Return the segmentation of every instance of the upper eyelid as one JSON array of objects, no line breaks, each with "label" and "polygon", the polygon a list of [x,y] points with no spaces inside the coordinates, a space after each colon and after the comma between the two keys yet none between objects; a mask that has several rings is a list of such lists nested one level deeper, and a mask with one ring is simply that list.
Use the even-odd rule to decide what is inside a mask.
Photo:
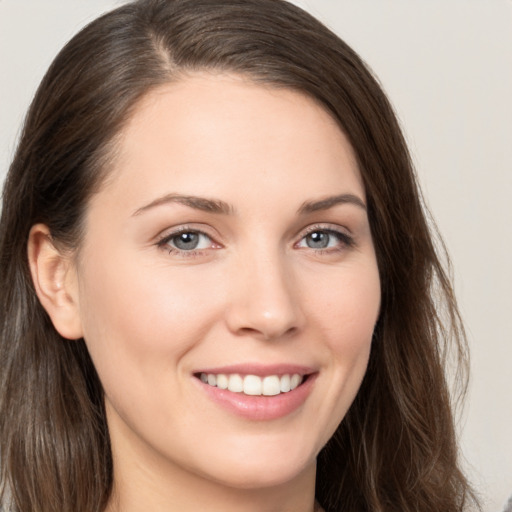
[{"label": "upper eyelid", "polygon": [[[220,235],[211,233],[212,229],[202,225],[196,225],[192,224],[184,224],[162,230],[160,234],[155,237],[157,245],[164,244],[174,237],[182,233],[191,232],[195,232],[203,235],[209,238],[214,244],[223,245],[223,243],[219,241]],[[316,231],[323,231],[335,233],[338,233],[343,236],[353,238],[351,230],[344,226],[327,222],[325,223],[318,222],[307,226],[303,228],[293,237],[296,244],[306,236]]]},{"label": "upper eyelid", "polygon": [[[222,245],[215,241],[215,239],[207,233],[196,228],[192,229],[184,226],[182,228],[178,228],[159,237],[157,239],[155,244],[159,250],[163,249],[170,253],[174,253],[176,256],[193,258],[202,254],[214,248],[217,249],[222,247]],[[178,236],[183,233],[187,233],[192,232],[206,236],[209,240],[210,247],[202,248],[196,248],[188,250],[182,249],[179,248],[170,243],[174,237]]]},{"label": "upper eyelid", "polygon": [[304,228],[298,233],[299,238],[306,236],[311,233],[317,231],[323,231],[339,233],[346,236],[352,237],[353,235],[350,229],[346,227],[331,223],[315,223]]},{"label": "upper eyelid", "polygon": [[198,227],[191,224],[183,224],[173,227],[168,227],[160,232],[156,237],[157,242],[162,240],[169,239],[182,233],[193,232],[205,235],[206,236],[216,242],[216,235],[211,233],[211,230],[203,227]]},{"label": "upper eyelid", "polygon": [[[192,232],[196,232],[207,237],[212,244],[215,243],[213,239],[208,234],[198,230],[185,229],[187,230],[179,230],[168,232],[165,234],[157,236],[155,244],[158,248],[172,249],[173,251],[186,253],[190,251],[185,251],[176,247],[170,243],[174,237],[178,236],[183,233]],[[193,249],[196,251],[202,251],[207,249]]]},{"label": "upper eyelid", "polygon": [[[309,235],[318,231],[320,231],[333,234],[339,236],[340,242],[344,244],[348,247],[352,247],[356,245],[356,240],[354,236],[349,229],[341,226],[329,223],[325,224],[321,224],[317,223],[309,226],[302,230],[297,239],[293,246],[295,246],[299,244]],[[322,251],[325,249],[313,249]]]},{"label": "upper eyelid", "polygon": [[212,240],[214,240],[212,236],[206,232],[198,229],[177,229],[177,230],[169,232],[165,234],[160,236],[159,240],[167,240],[180,235],[180,234],[187,233],[196,233],[200,235],[203,235]]}]

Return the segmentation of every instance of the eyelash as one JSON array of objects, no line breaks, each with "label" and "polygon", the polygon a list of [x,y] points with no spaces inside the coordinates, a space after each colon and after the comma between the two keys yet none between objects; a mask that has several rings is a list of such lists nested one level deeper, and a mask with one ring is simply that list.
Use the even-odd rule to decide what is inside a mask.
[{"label": "eyelash", "polygon": [[354,238],[343,231],[322,225],[315,225],[306,229],[306,230],[302,235],[299,241],[294,245],[297,245],[314,233],[322,233],[337,238],[339,243],[336,247],[324,248],[308,248],[319,254],[330,254],[339,252],[351,248],[355,246],[355,242]]},{"label": "eyelash", "polygon": [[171,233],[164,236],[156,243],[158,247],[166,250],[170,254],[174,254],[183,257],[195,257],[204,254],[205,249],[200,249],[184,250],[171,246],[170,242],[177,237],[183,234],[195,234],[206,237],[211,241],[211,245],[217,245],[209,235],[203,231],[196,228],[192,228],[188,226],[181,226]]},{"label": "eyelash", "polygon": [[[216,245],[216,248],[221,248],[220,244],[216,244],[212,238],[208,234],[201,230],[187,226],[182,226],[171,233],[164,236],[158,240],[156,245],[160,248],[165,249],[170,255],[174,254],[183,257],[196,257],[202,255],[212,247],[205,249],[198,249],[184,250],[170,245],[170,241],[183,234],[194,234],[206,237],[210,240],[211,245]],[[298,242],[293,245],[297,247],[301,242],[314,233],[320,233],[332,236],[338,239],[339,243],[336,247],[318,248],[308,248],[314,251],[319,255],[336,253],[354,247],[355,241],[353,237],[342,231],[321,225],[315,225],[308,228],[301,236]],[[308,247],[304,247],[306,250]]]}]

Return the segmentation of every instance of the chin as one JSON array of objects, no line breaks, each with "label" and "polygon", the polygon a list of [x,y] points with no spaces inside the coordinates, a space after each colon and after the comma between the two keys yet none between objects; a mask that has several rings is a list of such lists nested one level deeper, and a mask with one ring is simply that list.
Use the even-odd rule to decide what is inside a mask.
[{"label": "chin", "polygon": [[[246,468],[242,471],[229,471],[223,474],[216,474],[213,480],[224,485],[224,486],[242,490],[253,490],[277,487],[290,483],[297,479],[310,468],[304,467],[299,468],[295,467],[281,468],[272,468],[268,467],[262,468]],[[314,469],[316,464],[310,465]]]},{"label": "chin", "polygon": [[266,455],[260,451],[257,457],[246,454],[235,458],[231,457],[224,458],[221,463],[217,464],[205,471],[210,475],[208,478],[229,487],[241,489],[252,489],[276,487],[286,484],[300,478],[303,474],[316,470],[316,457],[303,454],[277,453]]}]

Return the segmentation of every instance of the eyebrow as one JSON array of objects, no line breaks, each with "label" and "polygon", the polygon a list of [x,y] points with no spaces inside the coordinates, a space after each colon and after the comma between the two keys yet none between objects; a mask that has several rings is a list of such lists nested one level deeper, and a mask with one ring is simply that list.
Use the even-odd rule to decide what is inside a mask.
[{"label": "eyebrow", "polygon": [[133,216],[139,215],[150,209],[166,204],[177,203],[192,208],[210,213],[221,214],[227,215],[228,214],[233,213],[233,208],[227,203],[221,200],[205,198],[196,196],[182,195],[171,193],[156,199],[148,204],[138,209],[134,212]]},{"label": "eyebrow", "polygon": [[[182,195],[171,193],[158,198],[146,205],[136,210],[133,214],[133,216],[139,215],[150,209],[166,204],[177,203],[195,209],[211,213],[228,215],[234,213],[234,208],[230,205],[222,200],[199,197],[199,196]],[[308,201],[303,203],[298,210],[298,214],[303,215],[315,212],[329,209],[340,204],[352,204],[357,206],[366,211],[367,209],[365,204],[358,196],[351,194],[341,194],[314,201]]]},{"label": "eyebrow", "polygon": [[352,194],[341,194],[314,201],[307,201],[302,204],[298,211],[301,215],[329,209],[340,204],[351,204],[363,209],[366,213],[367,208],[363,200],[357,196]]}]

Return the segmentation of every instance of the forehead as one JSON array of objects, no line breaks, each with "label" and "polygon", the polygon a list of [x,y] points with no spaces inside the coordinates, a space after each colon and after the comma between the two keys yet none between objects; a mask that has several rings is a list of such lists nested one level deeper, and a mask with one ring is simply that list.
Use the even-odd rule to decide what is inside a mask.
[{"label": "forehead", "polygon": [[135,182],[139,193],[146,188],[148,195],[162,193],[161,187],[176,189],[180,192],[210,195],[227,183],[240,193],[260,187],[260,191],[286,187],[293,189],[299,177],[302,186],[307,182],[319,189],[318,194],[330,195],[334,185],[344,179],[364,195],[361,177],[352,148],[336,121],[318,102],[299,92],[287,89],[257,84],[239,76],[199,73],[153,90],[140,101],[120,137],[115,161],[107,187],[127,187]]}]

